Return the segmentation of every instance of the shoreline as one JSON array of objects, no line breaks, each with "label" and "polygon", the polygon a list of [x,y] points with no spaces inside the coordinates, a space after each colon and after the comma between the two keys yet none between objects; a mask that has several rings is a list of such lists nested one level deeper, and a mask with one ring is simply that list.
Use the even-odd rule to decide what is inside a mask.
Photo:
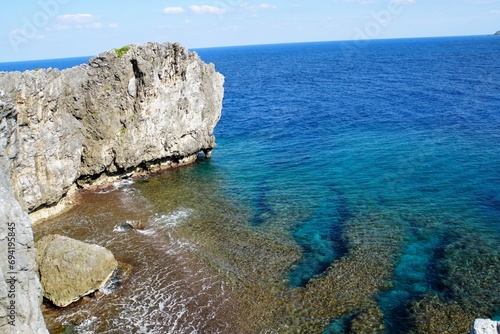
[{"label": "shoreline", "polygon": [[[114,175],[109,175],[104,173],[93,179],[88,178],[85,180],[80,179],[75,182],[57,203],[51,205],[38,208],[28,213],[33,226],[37,226],[42,224],[48,220],[66,212],[72,208],[78,205],[78,194],[82,191],[95,191],[104,190],[111,187],[116,183],[123,180],[132,179],[146,178],[152,175],[157,175],[169,170],[189,165],[195,163],[199,157],[199,153],[198,153],[176,160],[169,159],[156,163],[148,163],[146,167],[138,166],[131,171],[127,171]],[[207,160],[211,154],[205,153],[205,157]]]},{"label": "shoreline", "polygon": [[[203,62],[196,53],[190,52],[179,43],[150,43],[130,45],[118,52],[112,49],[99,54],[85,64],[63,70],[49,69],[20,72],[0,72],[0,166],[1,170],[0,187],[5,204],[0,225],[0,235],[11,234],[11,243],[16,253],[9,268],[7,261],[0,266],[0,277],[10,272],[19,272],[16,300],[18,326],[13,333],[47,333],[40,309],[42,287],[38,278],[32,227],[67,211],[78,203],[77,195],[81,189],[105,187],[117,180],[154,173],[195,162],[199,152],[205,152],[207,158],[215,145],[214,129],[221,117],[224,77],[215,70],[215,65]],[[0,304],[5,305],[11,302],[8,296],[1,296]],[[6,289],[8,282],[1,281],[0,290]]]}]

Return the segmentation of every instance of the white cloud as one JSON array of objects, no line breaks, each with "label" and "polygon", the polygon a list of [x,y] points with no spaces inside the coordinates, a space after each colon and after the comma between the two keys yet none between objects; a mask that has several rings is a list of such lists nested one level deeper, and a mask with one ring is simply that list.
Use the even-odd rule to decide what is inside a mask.
[{"label": "white cloud", "polygon": [[118,24],[114,23],[108,24],[104,24],[99,21],[97,17],[91,14],[85,13],[79,14],[69,14],[61,15],[57,16],[55,22],[47,28],[48,31],[59,30],[82,29],[98,29],[107,28],[114,29],[118,27]]},{"label": "white cloud", "polygon": [[179,14],[184,13],[184,9],[181,7],[167,7],[163,9],[163,14]]},{"label": "white cloud", "polygon": [[392,0],[392,3],[399,4],[412,4],[416,3],[416,0]]},{"label": "white cloud", "polygon": [[276,9],[277,7],[278,6],[266,3],[262,3],[259,5],[250,5],[250,4],[245,2],[240,5],[241,8],[245,8],[253,10],[257,10],[259,9],[263,10]]},{"label": "white cloud", "polygon": [[71,24],[79,24],[92,22],[96,20],[95,16],[94,16],[90,14],[67,14],[65,15],[61,15],[56,17],[59,22]]},{"label": "white cloud", "polygon": [[258,6],[261,9],[274,9],[278,8],[274,5],[266,3],[263,3]]},{"label": "white cloud", "polygon": [[219,7],[207,5],[200,6],[196,5],[193,5],[189,6],[189,8],[193,13],[200,14],[208,13],[213,14],[223,14],[227,11],[224,9]]},{"label": "white cloud", "polygon": [[[376,2],[376,0],[332,0],[335,2],[348,2],[353,3],[368,4]],[[395,3],[393,2],[399,3],[399,1],[397,0],[393,0],[395,1],[389,1]]]}]

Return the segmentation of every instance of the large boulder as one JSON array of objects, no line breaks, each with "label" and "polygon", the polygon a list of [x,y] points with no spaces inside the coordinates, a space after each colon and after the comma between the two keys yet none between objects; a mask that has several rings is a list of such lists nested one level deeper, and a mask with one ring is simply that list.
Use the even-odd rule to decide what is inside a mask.
[{"label": "large boulder", "polygon": [[119,265],[111,252],[103,247],[86,243],[63,236],[59,235],[50,235],[43,238],[36,243],[37,255],[37,261],[41,282],[44,289],[44,297],[57,306],[64,307],[97,290],[103,287],[111,277]]}]

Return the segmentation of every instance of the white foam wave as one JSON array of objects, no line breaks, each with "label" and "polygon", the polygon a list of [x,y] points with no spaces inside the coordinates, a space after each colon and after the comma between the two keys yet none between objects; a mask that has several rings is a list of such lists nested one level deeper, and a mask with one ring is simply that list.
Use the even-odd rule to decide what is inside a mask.
[{"label": "white foam wave", "polygon": [[132,179],[124,179],[122,180],[115,183],[114,182],[114,186],[118,189],[122,188],[127,187],[135,183],[136,182]]},{"label": "white foam wave", "polygon": [[[210,274],[201,268],[197,269],[186,267],[173,266],[167,270],[156,270],[143,281],[133,283],[133,289],[135,293],[119,304],[124,306],[117,318],[111,320],[110,325],[119,326],[125,332],[157,334],[172,333],[201,333],[207,322],[217,318],[220,311],[220,307],[228,301],[222,286],[221,278],[217,275]],[[216,329],[213,333],[219,333]]]},{"label": "white foam wave", "polygon": [[122,224],[123,225],[116,225],[113,230],[113,232],[117,232],[119,233],[126,232],[130,230],[131,229],[127,228]]},{"label": "white foam wave", "polygon": [[97,190],[96,193],[101,194],[107,194],[117,190],[121,190],[127,192],[133,192],[133,189],[128,187],[131,185],[135,183],[135,181],[131,179],[125,179],[114,183],[113,184],[102,189]]},{"label": "white foam wave", "polygon": [[[60,323],[64,324],[64,326],[69,328],[70,332],[74,332],[80,334],[95,334],[100,322],[99,318],[95,316],[92,316],[90,312],[86,311],[79,310],[73,313],[66,314],[57,318],[56,321]],[[85,319],[76,325],[74,325],[74,319]]]},{"label": "white foam wave", "polygon": [[186,221],[187,218],[191,215],[194,210],[192,209],[180,208],[167,214],[155,216],[152,221],[152,224],[163,227],[174,227],[179,225]]},{"label": "white foam wave", "polygon": [[120,279],[118,274],[118,270],[115,270],[115,271],[112,276],[108,281],[99,291],[106,295],[110,295],[112,293],[116,291],[120,283]]},{"label": "white foam wave", "polygon": [[100,194],[107,194],[112,192],[116,190],[117,189],[113,186],[109,187],[108,187],[104,189],[100,189],[95,193]]},{"label": "white foam wave", "polygon": [[156,234],[156,231],[149,229],[145,229],[147,230],[137,230],[137,232],[142,234],[145,235],[152,235]]},{"label": "white foam wave", "polygon": [[99,320],[97,317],[91,317],[86,319],[81,323],[77,326],[75,326],[75,332],[81,334],[95,334],[98,326]]}]

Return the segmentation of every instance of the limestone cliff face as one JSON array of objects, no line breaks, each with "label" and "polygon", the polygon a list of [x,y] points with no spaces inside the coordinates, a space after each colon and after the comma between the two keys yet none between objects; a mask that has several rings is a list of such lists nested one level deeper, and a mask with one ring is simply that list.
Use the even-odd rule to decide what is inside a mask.
[{"label": "limestone cliff face", "polygon": [[12,175],[15,191],[25,208],[30,211],[58,202],[76,181],[91,180],[104,173],[109,174],[127,171],[152,162],[170,161],[174,162],[193,155],[200,151],[210,151],[215,145],[213,130],[220,117],[223,93],[223,77],[215,71],[214,66],[203,63],[195,53],[191,53],[177,44],[148,44],[133,46],[120,57],[114,50],[103,53],[90,60],[88,64],[65,70],[44,70],[25,72],[0,73],[0,100],[11,101],[14,105],[17,115],[10,120],[16,124],[15,134],[7,139],[7,150],[14,152],[12,162]]},{"label": "limestone cliff face", "polygon": [[66,78],[57,70],[46,71],[42,70],[38,72],[12,73],[0,73],[0,100],[11,106],[12,111],[1,120],[8,123],[12,129],[12,133],[0,132],[0,138],[5,144],[11,163],[11,177],[14,188],[14,192],[24,208],[30,211],[45,204],[49,205],[55,203],[63,196],[79,175],[80,162],[83,140],[83,129],[81,125],[69,112],[61,96],[71,82],[70,78]]},{"label": "limestone cliff face", "polygon": [[[15,152],[6,152],[6,141],[3,137],[0,141],[0,333],[24,334],[37,333],[48,333],[39,307],[42,296],[42,289],[36,273],[35,252],[31,227],[31,222],[27,213],[23,211],[14,194],[10,177],[10,159]],[[14,111],[14,106],[0,103],[0,131],[8,136],[14,134],[13,121],[5,116]]]},{"label": "limestone cliff face", "polygon": [[9,223],[16,223],[16,268],[19,272],[16,282],[16,327],[8,327],[9,290],[7,261],[0,261],[0,332],[8,328],[13,333],[47,333],[40,310],[41,287],[37,277],[31,223],[28,214],[61,202],[76,185],[86,184],[102,176],[147,169],[153,165],[176,165],[192,161],[199,151],[210,152],[215,146],[213,131],[220,117],[223,93],[223,76],[216,72],[213,65],[203,63],[197,55],[176,44],[148,44],[134,45],[120,54],[114,50],[103,53],[90,60],[88,64],[61,71],[53,69],[36,71],[0,73],[0,260],[7,257]]}]

